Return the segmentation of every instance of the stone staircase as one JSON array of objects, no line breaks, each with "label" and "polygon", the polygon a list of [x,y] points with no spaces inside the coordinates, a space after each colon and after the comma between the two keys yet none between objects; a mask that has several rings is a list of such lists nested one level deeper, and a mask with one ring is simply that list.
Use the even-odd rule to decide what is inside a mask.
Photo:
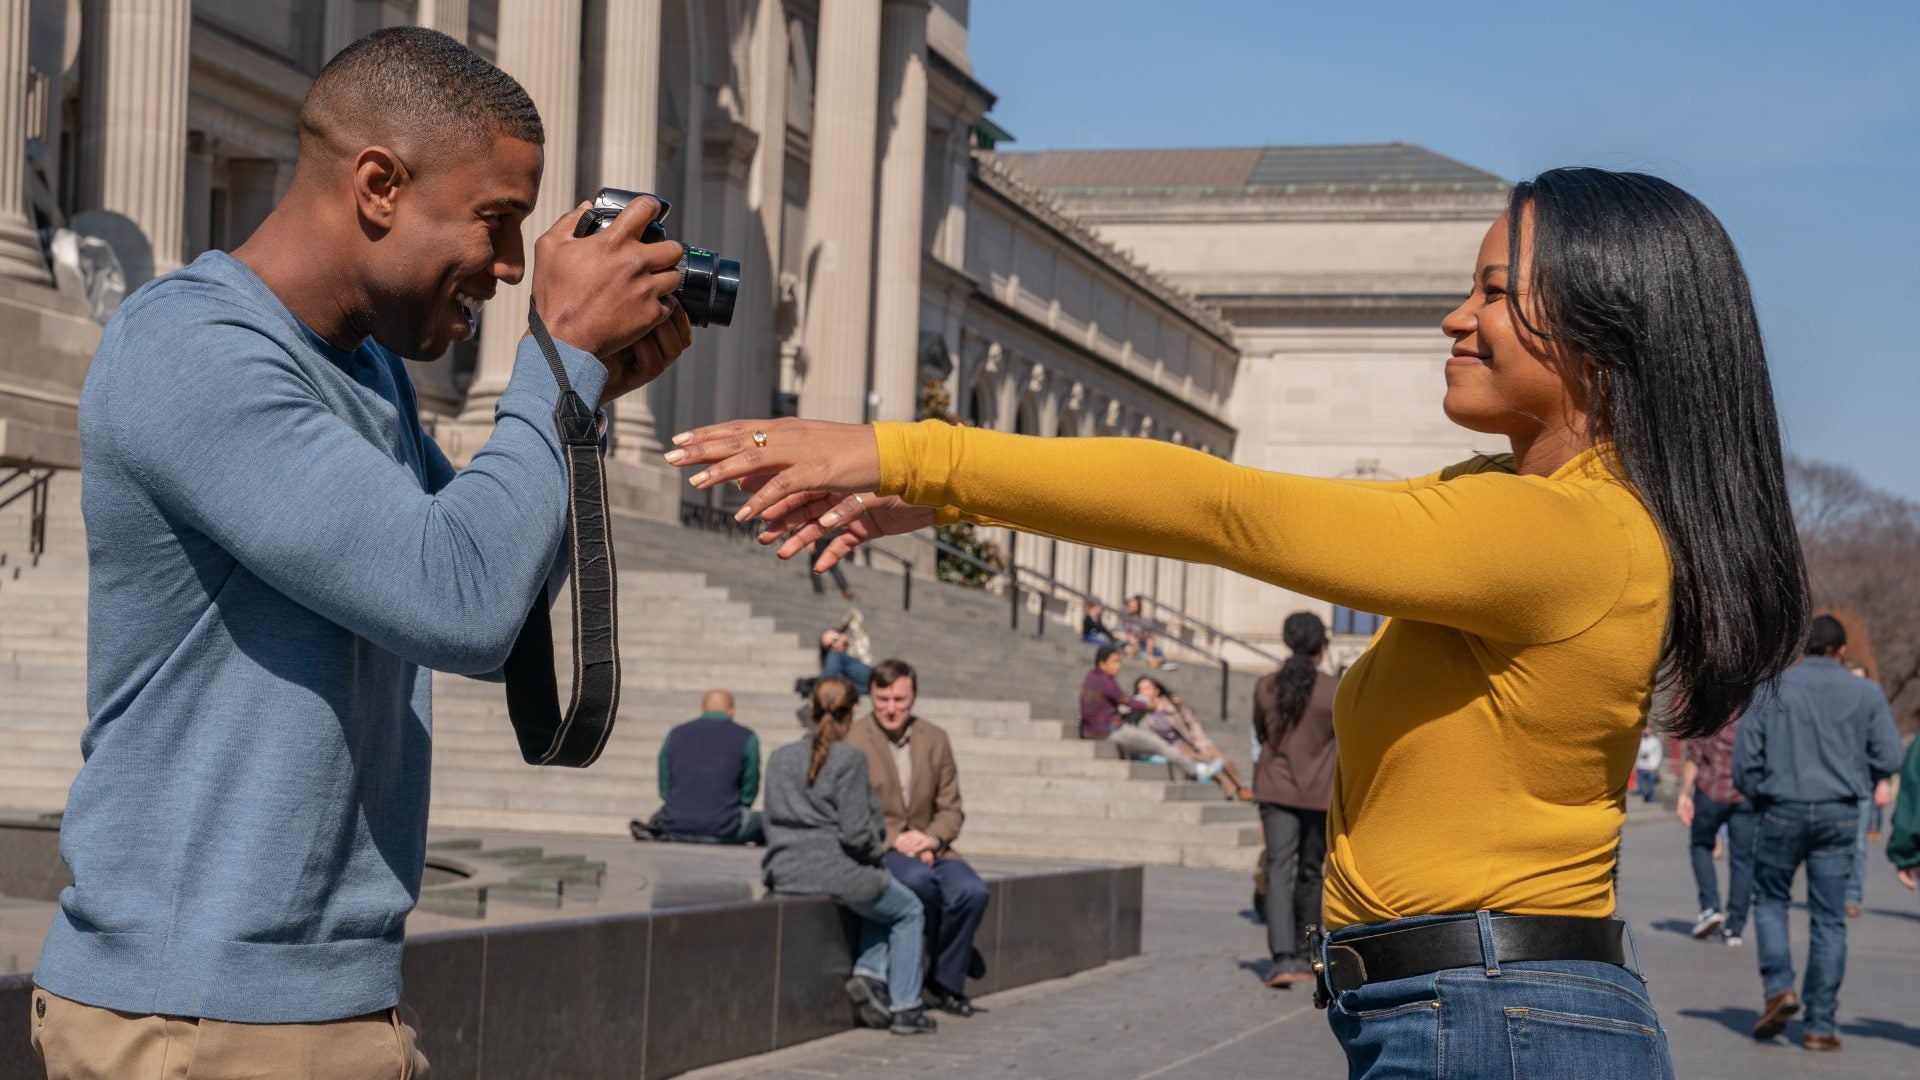
[{"label": "stone staircase", "polygon": [[[656,756],[670,727],[698,713],[701,692],[717,685],[735,692],[739,719],[759,733],[764,754],[802,736],[792,680],[817,670],[814,637],[847,609],[834,588],[815,598],[802,569],[754,546],[699,532],[623,518],[618,524],[623,674],[621,721],[601,759],[589,770],[539,769],[521,763],[499,686],[454,676],[435,676],[434,825],[623,837],[627,821],[656,810]],[[968,853],[1249,869],[1257,859],[1260,829],[1251,806],[1223,801],[1217,787],[1170,776],[1167,767],[1118,760],[1106,746],[1076,739],[1077,687],[1092,654],[1056,623],[1040,638],[1008,632],[1006,599],[931,581],[929,557],[917,569],[911,613],[899,610],[900,575],[858,566],[848,572],[878,655],[902,655],[916,664],[924,686],[918,713],[950,732],[969,814],[959,848]],[[76,474],[63,472],[55,484],[48,528],[48,555],[26,567],[11,553],[24,547],[26,526],[0,514],[0,808],[56,812],[80,763],[77,740],[85,721],[85,566]],[[1189,669],[1163,676],[1210,721],[1218,710],[1218,670]],[[1208,724],[1217,743],[1246,766],[1245,706],[1236,700],[1232,725]],[[1253,676],[1235,673],[1234,698],[1248,695]]]}]

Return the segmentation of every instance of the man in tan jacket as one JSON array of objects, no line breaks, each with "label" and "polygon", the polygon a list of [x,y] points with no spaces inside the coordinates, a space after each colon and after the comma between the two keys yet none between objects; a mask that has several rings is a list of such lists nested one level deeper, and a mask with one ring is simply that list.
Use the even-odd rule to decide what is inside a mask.
[{"label": "man in tan jacket", "polygon": [[867,754],[871,779],[887,824],[885,863],[896,879],[920,897],[926,913],[933,961],[925,986],[932,1005],[954,1015],[969,1016],[978,1010],[963,992],[974,952],[972,941],[988,903],[990,893],[975,871],[951,851],[965,816],[949,738],[940,727],[912,715],[918,680],[910,664],[891,658],[874,667],[869,686],[873,713],[856,721],[846,739]]}]

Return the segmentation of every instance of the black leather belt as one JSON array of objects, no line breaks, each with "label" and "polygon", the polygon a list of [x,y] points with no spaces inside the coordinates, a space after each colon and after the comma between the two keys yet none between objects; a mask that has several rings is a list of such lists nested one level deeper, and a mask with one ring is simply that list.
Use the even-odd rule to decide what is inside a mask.
[{"label": "black leather belt", "polygon": [[1494,955],[1491,965],[1483,951],[1478,918],[1471,916],[1345,937],[1324,944],[1324,968],[1318,948],[1313,959],[1327,993],[1355,990],[1367,984],[1421,976],[1453,968],[1498,968],[1498,964],[1533,961],[1586,960],[1626,966],[1625,923],[1620,919],[1492,914],[1489,919]]}]

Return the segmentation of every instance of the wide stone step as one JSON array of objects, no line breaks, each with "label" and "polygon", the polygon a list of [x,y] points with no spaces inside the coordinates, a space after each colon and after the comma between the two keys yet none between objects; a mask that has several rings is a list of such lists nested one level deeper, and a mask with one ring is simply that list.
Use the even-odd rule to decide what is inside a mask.
[{"label": "wide stone step", "polygon": [[1240,847],[1262,843],[1259,824],[1231,823],[1204,823],[1172,821],[1137,821],[1065,817],[1053,818],[970,810],[963,826],[963,842],[969,834],[1026,835],[1068,838],[1136,838],[1143,841]]}]

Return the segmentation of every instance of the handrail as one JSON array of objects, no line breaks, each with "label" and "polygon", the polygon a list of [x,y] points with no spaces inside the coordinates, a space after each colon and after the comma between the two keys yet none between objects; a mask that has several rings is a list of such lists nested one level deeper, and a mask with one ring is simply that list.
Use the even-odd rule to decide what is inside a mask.
[{"label": "handrail", "polygon": [[1176,617],[1179,622],[1197,629],[1218,640],[1231,642],[1272,662],[1277,665],[1284,663],[1283,659],[1235,635],[1231,634],[1191,616],[1185,612],[1164,603],[1154,597],[1143,594],[1137,594],[1147,603]]},{"label": "handrail", "polygon": [[24,476],[27,480],[25,486],[0,500],[0,510],[25,497],[30,497],[28,555],[36,561],[45,551],[46,522],[51,481],[57,470],[52,469],[36,470],[31,467],[19,467],[0,479],[0,491]]},{"label": "handrail", "polygon": [[[739,522],[734,519],[732,511],[723,507],[697,503],[681,503],[679,518],[683,527],[696,528],[718,533],[737,539],[756,537],[764,527],[756,521]],[[871,557],[875,554],[898,563],[902,569],[902,609],[910,612],[911,608],[914,561],[887,550],[863,544],[860,549],[866,557],[866,564],[871,568]]]},{"label": "handrail", "polygon": [[[938,552],[963,561],[992,575],[1000,575],[1008,578],[1010,585],[1011,627],[1017,631],[1020,606],[1020,574],[1026,574],[1089,603],[1097,603],[1112,611],[1111,607],[1092,595],[1042,572],[1021,566],[1010,556],[1007,567],[997,567],[950,545],[923,531],[915,531],[912,535],[935,548]],[[1230,663],[1225,656],[1183,639],[1180,646],[1219,665],[1221,674],[1220,693],[1220,715],[1222,720],[1230,720]],[[1038,618],[1037,636],[1044,636],[1046,617],[1043,609]],[[1038,589],[1028,589],[1038,594]]]}]

